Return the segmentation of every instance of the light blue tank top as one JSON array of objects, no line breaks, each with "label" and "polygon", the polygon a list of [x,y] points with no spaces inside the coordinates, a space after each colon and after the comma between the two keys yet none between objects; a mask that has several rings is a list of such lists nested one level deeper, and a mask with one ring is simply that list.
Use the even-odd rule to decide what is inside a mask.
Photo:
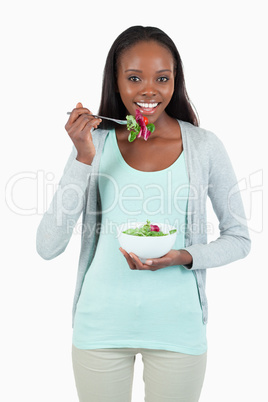
[{"label": "light blue tank top", "polygon": [[203,323],[201,309],[195,277],[193,272],[181,266],[174,266],[152,271],[131,270],[120,251],[117,236],[117,226],[126,222],[145,222],[148,218],[152,223],[157,222],[168,223],[176,227],[178,233],[174,249],[179,249],[183,247],[189,184],[183,152],[171,166],[163,170],[154,172],[143,172],[130,167],[122,157],[116,139],[115,131],[111,130],[107,136],[100,164],[99,188],[102,206],[102,221],[100,235],[95,256],[85,277],[74,320],[73,343],[79,349],[118,348],[138,348],[161,349],[196,355],[204,353],[207,349],[206,334],[206,327]]}]

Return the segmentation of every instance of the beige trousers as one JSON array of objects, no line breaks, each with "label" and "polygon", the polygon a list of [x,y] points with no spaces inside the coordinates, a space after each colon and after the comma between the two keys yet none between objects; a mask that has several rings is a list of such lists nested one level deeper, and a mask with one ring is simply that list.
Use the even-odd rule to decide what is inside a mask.
[{"label": "beige trousers", "polygon": [[80,402],[131,402],[132,386],[133,379],[135,358],[136,354],[141,353],[144,367],[143,378],[145,385],[145,402],[198,402],[200,395],[204,379],[206,367],[206,353],[201,355],[191,355],[162,350],[140,349],[131,348],[82,350],[73,346],[72,353],[74,375],[78,394]]}]

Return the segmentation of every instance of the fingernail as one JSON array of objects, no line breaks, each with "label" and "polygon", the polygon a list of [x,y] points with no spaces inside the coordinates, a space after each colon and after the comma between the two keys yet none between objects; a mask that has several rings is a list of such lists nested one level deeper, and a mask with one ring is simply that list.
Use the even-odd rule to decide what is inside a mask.
[{"label": "fingernail", "polygon": [[147,265],[152,265],[153,261],[152,263],[152,260],[146,260],[145,263]]}]

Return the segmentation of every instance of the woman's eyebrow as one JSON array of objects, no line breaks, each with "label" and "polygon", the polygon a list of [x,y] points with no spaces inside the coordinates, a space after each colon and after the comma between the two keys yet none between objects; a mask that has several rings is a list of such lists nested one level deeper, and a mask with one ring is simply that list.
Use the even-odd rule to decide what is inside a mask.
[{"label": "woman's eyebrow", "polygon": [[124,71],[127,72],[137,72],[142,73],[142,70],[134,69],[128,69]]},{"label": "woman's eyebrow", "polygon": [[172,70],[168,69],[163,69],[158,71],[157,72],[157,73],[168,72],[172,72]]},{"label": "woman's eyebrow", "polygon": [[[144,72],[142,70],[134,69],[128,69],[124,71],[126,72],[124,73],[129,72],[136,72],[140,73]],[[172,72],[172,70],[168,69],[164,69],[156,71],[156,73],[168,72]]]}]

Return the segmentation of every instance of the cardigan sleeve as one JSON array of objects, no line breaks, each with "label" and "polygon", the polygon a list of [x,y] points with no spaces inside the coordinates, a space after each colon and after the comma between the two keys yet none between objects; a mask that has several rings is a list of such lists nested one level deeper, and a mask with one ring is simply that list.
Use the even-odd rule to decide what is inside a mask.
[{"label": "cardigan sleeve", "polygon": [[36,248],[39,255],[43,258],[47,260],[54,258],[63,252],[69,243],[74,228],[83,209],[85,193],[88,185],[90,174],[93,166],[84,164],[76,160],[76,150],[74,147],[65,167],[64,172],[49,208],[45,213],[37,229],[36,242]]},{"label": "cardigan sleeve", "polygon": [[209,182],[208,191],[208,195],[212,203],[213,209],[218,219],[219,223],[220,236],[214,241],[212,241],[208,244],[193,241],[191,246],[184,248],[192,255],[193,261],[191,269],[203,269],[221,266],[242,258],[246,257],[250,250],[251,242],[249,236],[243,205],[236,177],[228,155],[221,141],[216,136],[212,136],[213,140],[208,146],[209,159],[208,178]]}]

